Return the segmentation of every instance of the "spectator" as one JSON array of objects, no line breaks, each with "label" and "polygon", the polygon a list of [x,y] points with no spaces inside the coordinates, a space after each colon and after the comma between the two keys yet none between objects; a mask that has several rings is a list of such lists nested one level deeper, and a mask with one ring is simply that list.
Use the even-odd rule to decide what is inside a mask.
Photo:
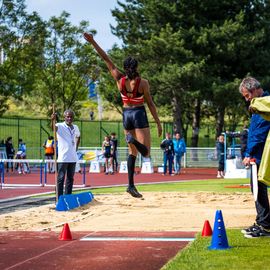
[{"label": "spectator", "polygon": [[181,168],[181,163],[182,157],[186,151],[186,145],[183,137],[182,139],[181,136],[179,132],[176,132],[175,134],[175,138],[173,139],[174,151],[175,154],[174,159],[174,166],[175,174],[178,175],[180,174]]},{"label": "spectator", "polygon": [[224,172],[225,156],[225,150],[224,135],[220,135],[219,137],[218,135],[218,139],[216,144],[216,148],[218,160],[218,167],[217,178],[221,178],[225,176]]},{"label": "spectator", "polygon": [[168,131],[166,134],[166,137],[162,142],[160,146],[163,151],[164,151],[164,156],[163,154],[164,160],[164,170],[163,175],[166,175],[167,171],[167,162],[168,164],[169,169],[169,173],[172,177],[173,176],[172,172],[172,168],[174,155],[174,146],[173,142],[171,138],[171,135]]},{"label": "spectator", "polygon": [[[27,151],[26,145],[21,138],[20,140],[19,138],[18,150],[16,154],[16,159],[26,159],[26,149]],[[18,173],[21,174],[30,173],[30,168],[28,162],[19,162],[18,167]]]},{"label": "spectator", "polygon": [[[260,164],[266,141],[270,128],[270,121],[265,120],[262,116],[258,114],[251,110],[252,114],[249,129],[248,135],[247,148],[245,152],[245,157],[242,163],[246,166],[249,166],[252,158],[256,160],[256,163],[259,171]],[[255,203],[256,211],[257,212],[256,219],[256,223],[247,228],[243,229],[241,232],[248,238],[266,237],[270,237],[270,212],[269,207],[268,188],[266,184],[258,180],[258,192],[257,199]],[[263,90],[261,86],[259,81],[252,77],[244,78],[239,87],[239,91],[246,101],[252,103],[257,100],[263,100],[262,96],[263,97],[269,96],[268,92]],[[251,175],[250,183],[253,188],[253,184],[252,173]]]},{"label": "spectator", "polygon": [[113,171],[116,172],[118,171],[118,153],[117,151],[118,141],[116,137],[116,133],[112,132],[111,135],[111,140],[113,144],[113,152],[112,157]]},{"label": "spectator", "polygon": [[48,160],[49,160],[48,165],[48,172],[50,173],[54,173],[54,166],[53,162],[49,162],[52,161],[54,158],[54,137],[50,135],[49,134],[47,141],[46,139],[43,145],[44,150],[45,148],[45,159]]},{"label": "spectator", "polygon": [[247,125],[244,125],[242,132],[240,134],[240,139],[241,147],[240,152],[241,150],[241,155],[242,161],[245,157],[245,153],[247,148],[248,132],[249,131],[247,127]]},{"label": "spectator", "polygon": [[106,134],[105,139],[102,144],[102,152],[104,156],[105,160],[105,174],[107,175],[110,174],[108,173],[113,174],[112,162],[113,156],[112,157],[113,151],[113,143],[110,139],[110,136]]},{"label": "spectator", "polygon": [[94,119],[94,112],[91,110],[89,114],[90,118],[90,121],[93,121]]},{"label": "spectator", "polygon": [[[63,196],[65,178],[66,176],[65,194],[72,194],[75,170],[77,160],[78,160],[76,152],[78,148],[78,141],[76,141],[76,136],[75,132],[76,130],[73,123],[74,117],[74,112],[69,109],[64,112],[64,122],[60,123],[56,123],[55,128],[57,133],[58,159],[58,164],[57,168],[58,172],[57,181],[57,193],[56,195],[58,199],[62,194]],[[52,127],[54,129],[53,122],[56,118],[56,114],[51,115],[52,123]]]},{"label": "spectator", "polygon": [[[12,143],[12,137],[8,137],[6,140],[5,147],[6,147],[6,151],[7,159],[13,159],[15,154],[15,150]],[[9,172],[9,167],[13,173],[13,164],[11,162],[7,162],[7,163],[6,167],[7,165],[6,171]]]},{"label": "spectator", "polygon": [[0,148],[4,150],[6,146],[5,145],[4,139],[3,138],[0,142]]}]

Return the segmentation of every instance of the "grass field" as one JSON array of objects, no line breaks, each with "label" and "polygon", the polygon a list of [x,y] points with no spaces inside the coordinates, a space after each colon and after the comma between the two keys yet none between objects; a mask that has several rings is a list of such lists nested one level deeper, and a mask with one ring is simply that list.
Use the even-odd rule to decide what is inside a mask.
[{"label": "grass field", "polygon": [[270,260],[269,251],[270,239],[268,238],[250,239],[244,238],[240,230],[232,229],[226,230],[229,245],[231,248],[223,250],[209,250],[208,248],[211,244],[211,237],[203,237],[198,234],[195,241],[190,243],[182,252],[178,253],[177,256],[164,266],[162,270],[213,270],[263,270],[270,269]]},{"label": "grass field", "polygon": [[[200,192],[204,192],[202,191],[211,192],[227,193],[242,192],[250,192],[250,188],[245,188],[245,185],[249,183],[249,179],[221,179],[219,180],[216,179],[212,180],[198,180],[183,182],[184,181],[173,183],[155,184],[151,184],[137,185],[137,186],[141,192]],[[126,187],[113,187],[109,188],[93,188],[88,190],[94,194],[112,193],[116,193],[125,192]],[[237,186],[242,186],[238,188]]]}]

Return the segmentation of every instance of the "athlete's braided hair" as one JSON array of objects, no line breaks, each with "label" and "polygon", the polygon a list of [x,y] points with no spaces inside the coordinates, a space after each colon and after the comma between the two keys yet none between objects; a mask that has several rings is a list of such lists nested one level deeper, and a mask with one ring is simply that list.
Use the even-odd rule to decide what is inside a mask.
[{"label": "athlete's braided hair", "polygon": [[139,73],[137,71],[138,63],[136,59],[129,56],[130,57],[128,57],[124,60],[124,64],[123,65],[125,73],[128,78],[132,80],[133,79],[139,76]]}]

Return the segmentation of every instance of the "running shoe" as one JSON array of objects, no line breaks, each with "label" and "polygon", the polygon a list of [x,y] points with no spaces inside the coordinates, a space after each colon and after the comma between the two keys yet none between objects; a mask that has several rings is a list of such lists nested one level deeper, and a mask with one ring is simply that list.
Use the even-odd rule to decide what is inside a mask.
[{"label": "running shoe", "polygon": [[135,140],[131,134],[129,133],[127,133],[126,136],[126,141],[128,144],[133,143],[134,143],[134,139]]},{"label": "running shoe", "polygon": [[246,234],[250,234],[260,229],[260,226],[258,224],[254,223],[253,225],[247,228],[241,230],[241,233]]},{"label": "running shoe", "polygon": [[136,198],[142,198],[143,197],[142,194],[141,194],[137,191],[136,187],[128,187],[126,191],[132,196]]},{"label": "running shoe", "polygon": [[248,234],[245,234],[244,237],[249,238],[267,237],[270,237],[270,230],[268,229],[264,229],[264,228],[260,226],[259,229],[256,230]]}]

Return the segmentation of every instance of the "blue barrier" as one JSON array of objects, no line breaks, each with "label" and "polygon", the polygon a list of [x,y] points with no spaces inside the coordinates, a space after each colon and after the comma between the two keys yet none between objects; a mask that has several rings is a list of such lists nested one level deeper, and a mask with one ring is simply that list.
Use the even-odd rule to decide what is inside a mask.
[{"label": "blue barrier", "polygon": [[90,192],[84,192],[76,194],[61,195],[58,200],[56,207],[56,210],[59,211],[67,211],[84,205],[90,202],[91,202],[94,197],[92,193]]}]

